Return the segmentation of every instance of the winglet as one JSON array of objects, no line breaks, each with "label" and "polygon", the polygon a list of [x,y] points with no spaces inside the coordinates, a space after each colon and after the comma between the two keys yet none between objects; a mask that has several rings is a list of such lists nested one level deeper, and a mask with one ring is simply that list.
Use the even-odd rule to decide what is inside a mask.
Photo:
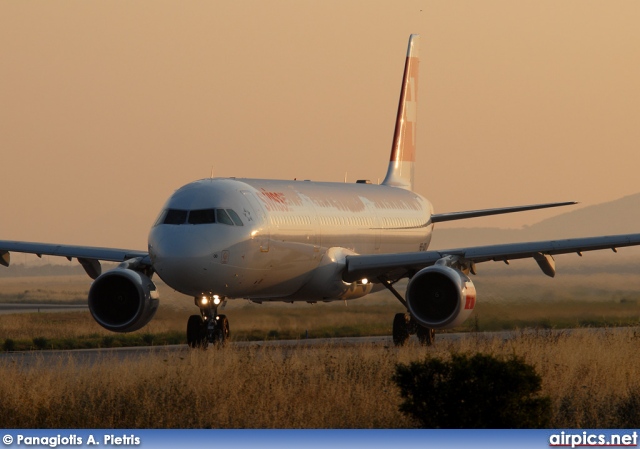
[{"label": "winglet", "polygon": [[386,176],[382,184],[406,189],[413,190],[413,177],[415,156],[417,95],[419,60],[418,56],[419,50],[419,35],[413,33],[409,39],[407,54],[401,91],[389,166]]}]

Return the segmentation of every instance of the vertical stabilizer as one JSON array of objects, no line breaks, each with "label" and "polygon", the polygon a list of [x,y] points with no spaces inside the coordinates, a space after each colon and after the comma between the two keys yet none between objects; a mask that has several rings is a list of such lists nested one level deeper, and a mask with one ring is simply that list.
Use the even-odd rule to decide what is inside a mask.
[{"label": "vertical stabilizer", "polygon": [[418,56],[419,48],[419,35],[414,34],[410,36],[398,109],[389,167],[385,178],[382,184],[406,189],[413,190],[413,177],[415,156],[416,132],[417,94],[419,60]]}]

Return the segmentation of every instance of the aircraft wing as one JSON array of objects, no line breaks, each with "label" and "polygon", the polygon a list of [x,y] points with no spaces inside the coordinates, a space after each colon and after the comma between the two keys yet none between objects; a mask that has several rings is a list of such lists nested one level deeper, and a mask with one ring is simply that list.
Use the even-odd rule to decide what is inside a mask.
[{"label": "aircraft wing", "polygon": [[347,283],[366,278],[372,280],[377,279],[382,276],[388,279],[397,279],[411,275],[423,268],[433,265],[439,260],[448,256],[456,256],[463,262],[472,264],[489,261],[508,261],[513,259],[534,258],[544,273],[550,276],[555,275],[555,265],[551,256],[561,254],[607,249],[615,250],[619,247],[633,246],[640,245],[640,234],[625,234],[620,235],[520,243],[492,245],[445,250],[434,250],[422,252],[369,255],[359,255],[347,256],[343,278]]},{"label": "aircraft wing", "polygon": [[129,259],[140,258],[143,264],[147,265],[151,265],[148,254],[146,251],[81,246],[12,241],[0,241],[0,265],[9,266],[10,260],[10,252],[16,252],[34,254],[39,256],[48,255],[65,257],[70,260],[73,258],[77,258],[89,276],[94,279],[101,274],[101,268],[98,261],[122,262]]},{"label": "aircraft wing", "polygon": [[525,211],[556,207],[579,204],[576,202],[573,201],[569,202],[548,203],[531,205],[508,207],[488,209],[437,214],[431,214],[431,221],[434,223],[479,217],[511,213]]}]

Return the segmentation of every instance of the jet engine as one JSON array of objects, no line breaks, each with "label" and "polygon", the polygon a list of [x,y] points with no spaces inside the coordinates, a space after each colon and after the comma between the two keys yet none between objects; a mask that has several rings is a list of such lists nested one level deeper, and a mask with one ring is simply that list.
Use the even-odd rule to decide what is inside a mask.
[{"label": "jet engine", "polygon": [[461,324],[469,317],[475,305],[476,297],[475,287],[469,277],[457,269],[442,265],[435,265],[423,269],[413,276],[407,287],[406,294],[406,300],[410,314],[424,327],[436,329],[452,328]]},{"label": "jet engine", "polygon": [[101,275],[94,281],[89,291],[88,302],[89,309],[93,317],[102,327],[115,332],[131,332],[139,329],[148,323],[154,316],[159,304],[159,296],[154,284],[148,276],[135,270],[123,268],[117,268]]}]

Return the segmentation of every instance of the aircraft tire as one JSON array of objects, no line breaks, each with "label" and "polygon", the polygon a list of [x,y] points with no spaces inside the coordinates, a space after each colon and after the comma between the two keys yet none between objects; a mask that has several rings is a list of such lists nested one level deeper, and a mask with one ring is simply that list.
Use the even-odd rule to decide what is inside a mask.
[{"label": "aircraft tire", "polygon": [[206,329],[203,321],[201,315],[193,315],[189,317],[187,325],[187,342],[190,348],[199,348],[206,349],[208,342],[206,336]]},{"label": "aircraft tire", "polygon": [[406,343],[410,336],[409,327],[409,315],[405,313],[399,313],[394,316],[393,325],[392,331],[393,341],[396,346],[402,346]]},{"label": "aircraft tire", "polygon": [[216,332],[216,343],[221,346],[225,344],[230,334],[229,321],[225,315],[219,315],[217,324],[218,328]]},{"label": "aircraft tire", "polygon": [[424,326],[417,325],[416,333],[419,340],[422,345],[426,346],[430,346],[434,343],[435,339],[435,329],[423,327]]}]

